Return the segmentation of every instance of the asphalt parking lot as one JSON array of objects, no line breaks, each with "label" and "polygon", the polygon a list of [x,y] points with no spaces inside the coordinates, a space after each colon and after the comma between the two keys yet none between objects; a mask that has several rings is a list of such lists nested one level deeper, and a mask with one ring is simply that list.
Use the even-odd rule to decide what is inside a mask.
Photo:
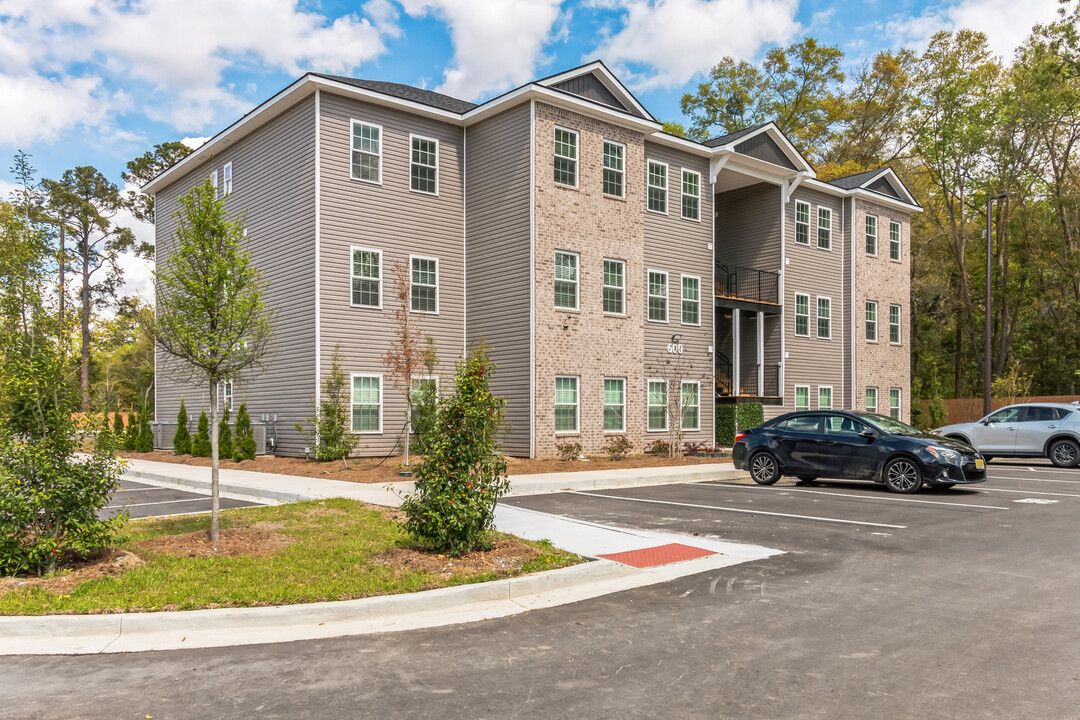
[{"label": "asphalt parking lot", "polygon": [[[211,509],[211,499],[209,494],[182,490],[134,481],[124,477],[121,481],[121,486],[113,495],[108,505],[98,513],[100,517],[114,517],[122,511],[126,511],[130,518],[160,517],[174,515],[198,513],[209,513]],[[222,509],[254,506],[260,504],[254,502],[222,497],[219,504]]]}]

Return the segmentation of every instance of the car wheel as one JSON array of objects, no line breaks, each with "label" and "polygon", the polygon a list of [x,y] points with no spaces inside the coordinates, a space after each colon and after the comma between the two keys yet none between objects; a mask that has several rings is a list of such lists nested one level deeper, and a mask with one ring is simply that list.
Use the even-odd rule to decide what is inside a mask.
[{"label": "car wheel", "polygon": [[750,461],[749,466],[752,479],[759,485],[771,485],[777,482],[780,477],[780,469],[776,458],[770,453],[766,451],[762,451],[753,456]]},{"label": "car wheel", "polygon": [[917,463],[911,459],[902,457],[893,460],[887,464],[884,470],[885,484],[890,491],[905,494],[916,493],[922,485],[922,474]]},{"label": "car wheel", "polygon": [[1050,447],[1049,456],[1051,461],[1056,467],[1069,468],[1075,467],[1080,461],[1080,448],[1073,440],[1063,439],[1054,442]]}]

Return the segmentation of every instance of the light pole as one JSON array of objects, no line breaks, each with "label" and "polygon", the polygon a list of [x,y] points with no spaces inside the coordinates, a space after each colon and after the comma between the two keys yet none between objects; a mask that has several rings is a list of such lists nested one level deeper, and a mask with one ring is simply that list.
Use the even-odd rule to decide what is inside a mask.
[{"label": "light pole", "polygon": [[1016,193],[1009,191],[987,197],[986,253],[986,284],[984,341],[983,383],[984,405],[983,411],[984,417],[990,414],[992,409],[991,348],[991,332],[992,302],[991,284],[992,270],[992,204],[994,200],[1006,199]]}]

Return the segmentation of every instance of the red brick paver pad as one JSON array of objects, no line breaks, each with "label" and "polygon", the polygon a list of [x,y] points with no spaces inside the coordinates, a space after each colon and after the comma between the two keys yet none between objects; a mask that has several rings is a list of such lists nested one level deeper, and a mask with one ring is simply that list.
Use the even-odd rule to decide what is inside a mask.
[{"label": "red brick paver pad", "polygon": [[601,558],[610,560],[638,568],[654,567],[716,554],[715,552],[682,544],[673,543],[660,546],[624,552],[597,556]]}]

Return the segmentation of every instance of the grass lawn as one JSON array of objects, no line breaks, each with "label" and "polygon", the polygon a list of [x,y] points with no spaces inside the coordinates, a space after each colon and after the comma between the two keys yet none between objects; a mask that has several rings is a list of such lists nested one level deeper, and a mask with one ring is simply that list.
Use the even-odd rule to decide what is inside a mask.
[{"label": "grass lawn", "polygon": [[[21,587],[11,578],[0,585],[0,614],[101,613],[293,604],[359,598],[477,582],[582,563],[582,558],[556,549],[546,542],[528,542],[495,533],[496,550],[453,559],[409,549],[416,544],[391,517],[392,513],[351,500],[334,499],[273,506],[221,511],[222,548],[214,547],[206,538],[209,515],[130,521],[119,548],[139,556],[118,574],[82,581],[71,570],[67,573],[70,583],[56,577],[43,584],[31,580]],[[233,550],[225,549],[231,539]]]}]

